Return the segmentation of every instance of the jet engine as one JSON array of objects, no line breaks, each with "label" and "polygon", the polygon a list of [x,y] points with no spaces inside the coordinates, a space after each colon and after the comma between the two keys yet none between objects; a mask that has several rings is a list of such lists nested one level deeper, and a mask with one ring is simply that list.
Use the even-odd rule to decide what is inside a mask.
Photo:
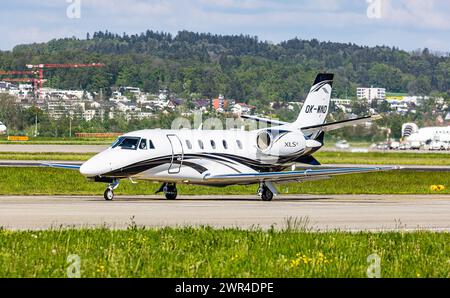
[{"label": "jet engine", "polygon": [[263,154],[273,156],[284,156],[295,155],[301,153],[305,150],[307,146],[306,141],[304,136],[301,132],[291,131],[269,130],[262,130],[257,134],[256,141],[257,147]]}]

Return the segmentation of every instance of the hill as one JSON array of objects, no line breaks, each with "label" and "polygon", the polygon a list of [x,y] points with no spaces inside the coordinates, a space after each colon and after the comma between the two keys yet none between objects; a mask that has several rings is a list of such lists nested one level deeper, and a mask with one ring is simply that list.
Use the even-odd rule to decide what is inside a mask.
[{"label": "hill", "polygon": [[299,101],[305,96],[316,72],[327,71],[337,73],[333,96],[354,96],[358,85],[386,87],[391,92],[422,94],[437,92],[450,94],[450,57],[434,55],[427,49],[412,53],[389,47],[369,47],[342,43],[295,39],[275,44],[259,41],[257,37],[240,35],[227,36],[180,31],[175,37],[167,33],[150,31],[137,35],[119,35],[105,31],[87,35],[86,39],[69,38],[53,40],[45,43],[16,46],[12,51],[0,52],[0,70],[23,69],[26,63],[74,63],[103,62],[108,66],[103,69],[56,70],[48,72],[48,85],[60,88],[81,88],[93,91],[101,89],[108,93],[110,86],[126,85],[139,87],[146,91],[155,91],[164,88],[186,97],[213,97],[221,93],[236,99],[261,105],[271,101]]}]

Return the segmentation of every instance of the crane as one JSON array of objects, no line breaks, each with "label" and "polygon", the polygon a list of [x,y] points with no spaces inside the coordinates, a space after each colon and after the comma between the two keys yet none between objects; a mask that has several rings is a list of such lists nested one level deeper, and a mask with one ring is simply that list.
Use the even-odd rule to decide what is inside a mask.
[{"label": "crane", "polygon": [[[35,78],[1,78],[2,81],[10,82],[14,82],[27,83],[25,82],[33,83],[34,89],[35,91],[39,83],[39,80]],[[24,70],[26,71],[20,70],[10,70],[6,71],[4,70],[0,70],[0,75],[36,75],[37,73],[36,71]]]},{"label": "crane", "polygon": [[0,70],[0,75],[33,75],[37,73],[34,71],[17,71],[19,70],[8,71]]},{"label": "crane", "polygon": [[11,70],[7,71],[3,70],[0,70],[0,75],[27,75],[34,76],[34,78],[5,78],[0,80],[11,82],[29,82],[33,83],[35,95],[40,95],[43,84],[47,81],[44,77],[44,70],[48,69],[69,68],[98,68],[106,66],[102,63],[90,63],[86,64],[80,63],[68,63],[66,64],[37,64],[35,65],[31,64],[27,64],[26,67],[31,70]]},{"label": "crane", "polygon": [[38,85],[39,83],[38,90],[38,94],[40,94],[40,90],[43,88],[43,84],[46,80],[44,78],[44,70],[47,69],[68,68],[93,68],[91,67],[98,68],[103,67],[106,65],[102,63],[75,64],[77,63],[67,63],[65,64],[38,64],[34,65],[32,64],[28,64],[25,66],[29,69],[37,69],[38,76],[39,78],[37,82]]}]

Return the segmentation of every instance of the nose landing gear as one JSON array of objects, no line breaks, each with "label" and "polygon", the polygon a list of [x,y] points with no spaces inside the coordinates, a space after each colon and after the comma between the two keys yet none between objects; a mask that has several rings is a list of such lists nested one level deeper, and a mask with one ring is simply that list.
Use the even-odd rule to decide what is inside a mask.
[{"label": "nose landing gear", "polygon": [[113,191],[119,186],[119,182],[121,182],[117,179],[112,182],[105,191],[104,194],[104,199],[107,201],[112,201],[114,198],[114,193]]}]

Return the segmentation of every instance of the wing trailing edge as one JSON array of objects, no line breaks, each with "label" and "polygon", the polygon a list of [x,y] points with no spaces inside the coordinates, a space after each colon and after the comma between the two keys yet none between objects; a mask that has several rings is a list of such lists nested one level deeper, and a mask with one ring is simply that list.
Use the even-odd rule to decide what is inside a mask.
[{"label": "wing trailing edge", "polygon": [[274,172],[268,172],[260,173],[262,172],[249,173],[233,174],[223,175],[205,176],[204,180],[209,180],[217,182],[251,183],[254,183],[268,181],[276,182],[289,181],[305,181],[318,179],[322,177],[326,179],[333,176],[351,174],[386,171],[401,169],[398,167],[368,167],[366,168],[348,168],[326,169],[308,169],[300,171]]}]

